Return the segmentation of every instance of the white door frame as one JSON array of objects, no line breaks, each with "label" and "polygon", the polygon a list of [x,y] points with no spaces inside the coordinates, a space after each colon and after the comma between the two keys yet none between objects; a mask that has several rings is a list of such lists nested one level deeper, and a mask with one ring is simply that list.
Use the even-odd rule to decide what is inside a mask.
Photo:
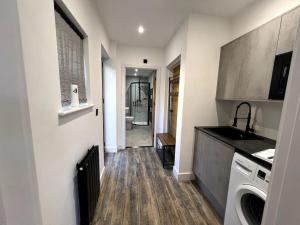
[{"label": "white door frame", "polygon": [[275,160],[273,165],[272,174],[265,210],[263,221],[262,225],[281,225],[285,224],[292,225],[299,225],[300,217],[299,209],[300,195],[299,193],[300,189],[300,29],[298,29],[298,36],[292,62],[286,95],[286,98],[284,103],[279,132],[277,141]]},{"label": "white door frame", "polygon": [[156,135],[159,126],[158,125],[158,118],[161,116],[160,109],[164,109],[161,107],[161,103],[159,100],[161,84],[162,74],[162,70],[160,66],[146,65],[123,64],[121,70],[121,125],[122,123],[121,132],[122,148],[125,149],[126,147],[126,122],[125,118],[126,112],[125,108],[126,104],[126,68],[130,67],[133,68],[149,69],[156,70],[156,82],[155,111],[154,132],[153,146],[154,144],[155,146]]}]

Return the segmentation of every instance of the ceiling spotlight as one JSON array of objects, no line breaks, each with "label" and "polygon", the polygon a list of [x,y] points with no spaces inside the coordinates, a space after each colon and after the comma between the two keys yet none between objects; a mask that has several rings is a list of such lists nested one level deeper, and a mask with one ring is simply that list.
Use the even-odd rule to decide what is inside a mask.
[{"label": "ceiling spotlight", "polygon": [[143,26],[139,26],[138,28],[138,32],[141,34],[143,34],[145,30]]},{"label": "ceiling spotlight", "polygon": [[137,73],[134,73],[134,76],[137,76]]},{"label": "ceiling spotlight", "polygon": [[136,67],[135,72],[138,72],[138,69]]}]

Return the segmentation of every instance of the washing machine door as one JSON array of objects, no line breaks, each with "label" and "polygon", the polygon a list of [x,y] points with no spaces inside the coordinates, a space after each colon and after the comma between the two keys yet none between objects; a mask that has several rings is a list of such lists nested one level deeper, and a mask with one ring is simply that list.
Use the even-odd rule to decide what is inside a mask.
[{"label": "washing machine door", "polygon": [[236,209],[238,217],[241,223],[241,225],[261,225],[264,208],[266,197],[266,193],[265,193],[259,189],[251,185],[242,185],[238,187],[236,194]]}]

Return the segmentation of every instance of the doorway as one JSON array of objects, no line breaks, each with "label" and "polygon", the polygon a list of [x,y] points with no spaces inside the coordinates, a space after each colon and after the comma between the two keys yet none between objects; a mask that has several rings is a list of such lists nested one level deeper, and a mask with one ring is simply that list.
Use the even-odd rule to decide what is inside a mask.
[{"label": "doorway", "polygon": [[153,146],[154,129],[155,119],[155,104],[156,74],[156,70],[152,69],[137,68],[127,67],[126,70],[126,86],[125,93],[126,99],[125,104],[125,108],[126,140],[125,138],[127,148],[134,147],[140,147]]},{"label": "doorway", "polygon": [[112,61],[109,57],[104,48],[102,48],[102,100],[101,98],[102,106],[103,128],[103,145],[105,153],[113,153],[117,152],[117,99],[116,95],[117,79],[116,71]]},{"label": "doorway", "polygon": [[168,105],[169,111],[169,117],[168,115],[169,123],[169,128],[168,126],[169,133],[176,141],[177,121],[178,101],[179,93],[180,73],[180,64],[179,64],[173,68],[172,71],[172,75],[169,79],[169,107]]}]

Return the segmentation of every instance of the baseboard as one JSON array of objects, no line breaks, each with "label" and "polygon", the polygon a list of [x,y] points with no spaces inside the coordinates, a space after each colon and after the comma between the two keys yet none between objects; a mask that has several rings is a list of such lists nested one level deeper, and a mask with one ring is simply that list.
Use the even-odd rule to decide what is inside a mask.
[{"label": "baseboard", "polygon": [[211,205],[213,210],[220,218],[223,222],[225,215],[225,207],[222,207],[214,196],[209,190],[204,183],[202,183],[200,179],[196,176],[195,177],[195,182],[197,185],[197,189],[204,195],[206,199]]},{"label": "baseboard", "polygon": [[116,146],[110,146],[106,147],[105,145],[105,152],[110,153],[117,153],[118,150]]},{"label": "baseboard", "polygon": [[181,173],[178,172],[175,166],[173,166],[173,175],[176,179],[179,182],[190,181],[195,179],[193,172]]},{"label": "baseboard", "polygon": [[100,174],[100,185],[102,183],[104,175],[103,177],[104,174],[105,168],[105,166],[104,166]]}]

